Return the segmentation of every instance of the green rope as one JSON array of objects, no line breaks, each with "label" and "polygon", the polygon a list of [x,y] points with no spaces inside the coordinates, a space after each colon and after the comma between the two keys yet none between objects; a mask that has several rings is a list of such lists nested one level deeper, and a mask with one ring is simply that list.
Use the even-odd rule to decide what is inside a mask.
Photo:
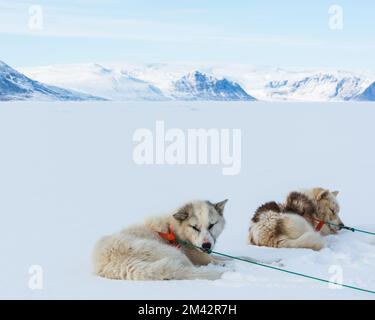
[{"label": "green rope", "polygon": [[199,249],[208,253],[209,254],[213,253],[214,254],[225,257],[253,264],[271,269],[299,276],[318,281],[336,285],[368,293],[375,294],[375,291],[354,286],[343,284],[336,282],[312,276],[305,274],[284,269],[269,265],[254,261],[243,258],[230,255],[211,250],[204,250],[203,248],[194,245],[186,241],[179,239],[175,240],[182,245],[189,248],[195,249]]},{"label": "green rope", "polygon": [[375,233],[373,232],[363,230],[351,227],[345,226],[341,226],[337,224],[331,222],[325,221],[324,222],[324,223],[338,227],[342,229],[344,229],[354,232],[359,232],[368,234],[375,235]]}]

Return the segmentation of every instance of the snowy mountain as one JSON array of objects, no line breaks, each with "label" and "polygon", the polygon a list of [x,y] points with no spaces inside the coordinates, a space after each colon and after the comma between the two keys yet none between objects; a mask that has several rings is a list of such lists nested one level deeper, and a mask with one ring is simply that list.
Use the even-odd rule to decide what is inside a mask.
[{"label": "snowy mountain", "polygon": [[258,68],[243,66],[234,66],[232,67],[216,67],[212,69],[213,74],[221,76],[226,75],[230,75],[232,79],[240,83],[245,90],[259,100],[274,101],[347,101],[352,99],[365,90],[375,79],[375,74],[371,72],[367,71],[323,70],[294,68],[285,69],[268,67]]},{"label": "snowy mountain", "polygon": [[220,79],[204,74],[196,70],[194,73],[190,73],[173,83],[174,89],[172,95],[176,100],[214,100],[233,101],[242,100],[252,101],[257,100],[244,91],[239,84],[228,80],[226,78]]},{"label": "snowy mountain", "polygon": [[55,86],[47,85],[31,79],[22,74],[0,60],[0,101],[19,100],[50,100],[71,101],[94,100],[105,100],[101,98],[91,95],[73,91],[60,88]]},{"label": "snowy mountain", "polygon": [[323,101],[332,100],[345,101],[350,100],[354,97],[359,94],[362,88],[362,79],[356,76],[338,76],[331,73],[318,73],[303,78],[296,81],[285,80],[279,81],[271,81],[266,85],[266,89],[271,96],[275,99],[296,100]]},{"label": "snowy mountain", "polygon": [[357,97],[357,100],[364,101],[375,101],[375,82],[373,82],[366,90]]},{"label": "snowy mountain", "polygon": [[[139,64],[118,63],[105,65],[91,64],[84,64],[38,67],[20,69],[27,75],[34,79],[54,85],[76,90],[118,101],[127,100],[222,100],[227,101],[232,100],[295,101],[345,101],[357,99],[375,80],[375,73],[368,71],[321,70],[315,69],[259,67],[255,67],[244,65],[212,65],[166,64]],[[367,93],[362,96],[361,100],[371,100]]]},{"label": "snowy mountain", "polygon": [[111,100],[121,101],[126,100],[229,100],[256,100],[244,91],[239,84],[228,80],[226,78],[218,79],[212,76],[204,74],[198,71],[190,72],[188,68],[183,68],[178,72],[168,72],[156,65],[148,65],[143,69],[138,66],[120,65],[114,65],[104,66],[97,64],[85,64],[81,65],[41,67],[36,69],[26,69],[26,73],[40,80],[57,85],[101,96]]},{"label": "snowy mountain", "polygon": [[137,78],[128,73],[125,69],[107,66],[103,66],[98,64],[83,64],[79,65],[64,65],[50,66],[27,69],[25,72],[33,77],[42,81],[67,88],[101,96],[107,99],[120,101],[127,100],[165,100],[167,99],[157,87],[147,82]]}]

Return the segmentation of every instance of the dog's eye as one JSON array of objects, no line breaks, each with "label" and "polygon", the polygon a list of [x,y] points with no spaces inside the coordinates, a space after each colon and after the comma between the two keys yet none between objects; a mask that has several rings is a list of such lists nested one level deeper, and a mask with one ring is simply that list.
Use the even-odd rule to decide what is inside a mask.
[{"label": "dog's eye", "polygon": [[211,224],[210,224],[208,228],[209,230],[213,228],[213,226],[217,223],[213,223]]},{"label": "dog's eye", "polygon": [[200,232],[200,229],[198,227],[191,225],[189,226],[195,230],[195,231]]}]

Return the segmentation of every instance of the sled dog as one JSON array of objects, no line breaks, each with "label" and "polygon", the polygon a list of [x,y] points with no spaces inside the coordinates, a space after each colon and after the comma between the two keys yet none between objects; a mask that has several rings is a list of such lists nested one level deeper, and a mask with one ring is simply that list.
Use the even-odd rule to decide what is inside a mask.
[{"label": "sled dog", "polygon": [[[326,245],[323,236],[330,234],[334,234],[344,226],[339,216],[339,205],[336,198],[339,191],[331,191],[321,188],[314,188],[312,189],[289,193],[284,203],[268,202],[259,207],[252,218],[252,223],[249,230],[248,240],[252,244],[260,246],[295,248],[309,248],[315,250],[320,250]],[[337,227],[324,222],[331,222],[339,226]]]},{"label": "sled dog", "polygon": [[[136,280],[161,280],[204,279],[213,280],[221,277],[223,268],[204,267],[210,263],[219,264],[223,261],[210,256],[207,252],[214,247],[218,237],[224,229],[225,221],[223,214],[227,200],[216,203],[212,203],[208,201],[196,201],[185,204],[170,214],[146,219],[143,224],[132,226],[112,235],[104,237],[97,243],[93,253],[94,269],[97,276],[113,279]],[[185,241],[203,249],[181,246],[177,239]]]}]

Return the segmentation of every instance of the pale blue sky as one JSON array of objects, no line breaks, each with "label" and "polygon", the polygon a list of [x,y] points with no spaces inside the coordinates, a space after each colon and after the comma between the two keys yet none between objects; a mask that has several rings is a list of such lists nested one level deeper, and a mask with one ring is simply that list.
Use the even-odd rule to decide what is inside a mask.
[{"label": "pale blue sky", "polygon": [[[0,1],[0,59],[14,66],[27,66],[66,63],[97,62],[101,63],[122,61],[131,62],[188,62],[204,64],[209,63],[264,65],[274,66],[327,67],[353,69],[374,69],[375,37],[375,1],[371,0],[304,1],[296,0],[236,0],[230,1],[208,0],[123,0],[7,1]],[[340,5],[344,10],[343,21],[345,27],[341,30],[333,30],[329,28],[329,9],[330,5]],[[40,5],[43,10],[43,29],[30,29],[28,25],[30,5]]]}]

